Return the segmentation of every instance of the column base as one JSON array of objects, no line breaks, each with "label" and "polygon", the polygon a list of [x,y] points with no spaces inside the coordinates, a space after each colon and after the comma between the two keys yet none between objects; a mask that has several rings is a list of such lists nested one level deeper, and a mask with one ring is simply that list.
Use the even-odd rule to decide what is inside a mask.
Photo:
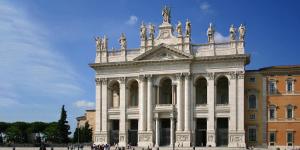
[{"label": "column base", "polygon": [[215,130],[207,130],[207,142],[206,146],[209,147],[216,147],[215,136]]},{"label": "column base", "polygon": [[108,132],[102,132],[104,131],[96,133],[95,134],[94,144],[98,144],[97,145],[101,144],[105,144],[109,143],[108,138]]},{"label": "column base", "polygon": [[191,132],[189,131],[176,131],[176,138],[175,147],[190,147],[191,145]]},{"label": "column base", "polygon": [[235,147],[242,148],[246,147],[245,140],[245,132],[243,131],[229,131],[229,140],[228,147]]},{"label": "column base", "polygon": [[125,132],[119,132],[119,141],[118,146],[121,147],[126,147],[127,145],[127,133]]},{"label": "column base", "polygon": [[139,131],[138,134],[138,147],[142,147],[149,148],[147,147],[152,148],[153,146],[153,131]]}]

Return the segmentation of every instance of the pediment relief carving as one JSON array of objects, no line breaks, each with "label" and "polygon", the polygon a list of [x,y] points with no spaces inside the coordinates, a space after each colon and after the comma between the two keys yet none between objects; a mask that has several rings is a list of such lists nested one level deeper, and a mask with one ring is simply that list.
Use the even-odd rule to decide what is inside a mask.
[{"label": "pediment relief carving", "polygon": [[181,51],[167,46],[163,44],[160,45],[140,55],[134,59],[135,61],[150,60],[165,60],[180,59],[184,59],[191,58],[191,55],[189,54],[187,54]]}]

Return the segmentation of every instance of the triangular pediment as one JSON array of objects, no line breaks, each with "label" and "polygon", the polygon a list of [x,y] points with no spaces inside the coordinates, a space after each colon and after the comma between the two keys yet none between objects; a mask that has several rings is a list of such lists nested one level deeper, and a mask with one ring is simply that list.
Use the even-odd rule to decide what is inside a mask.
[{"label": "triangular pediment", "polygon": [[149,50],[133,59],[134,61],[151,60],[155,61],[155,60],[159,61],[162,60],[166,60],[183,59],[187,59],[192,57],[191,55],[183,52],[174,48],[170,47],[165,44],[161,44]]}]

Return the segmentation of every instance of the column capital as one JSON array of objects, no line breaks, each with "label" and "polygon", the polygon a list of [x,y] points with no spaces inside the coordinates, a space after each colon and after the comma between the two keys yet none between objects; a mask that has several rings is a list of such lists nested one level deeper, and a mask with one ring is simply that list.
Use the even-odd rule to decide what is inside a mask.
[{"label": "column capital", "polygon": [[180,80],[182,78],[183,74],[182,73],[178,73],[176,74],[175,75],[177,80]]},{"label": "column capital", "polygon": [[230,78],[231,79],[236,79],[237,73],[235,72],[229,72]]},{"label": "column capital", "polygon": [[121,84],[125,84],[126,80],[126,77],[120,77],[119,79]]},{"label": "column capital", "polygon": [[101,78],[95,78],[96,85],[101,85]]},{"label": "column capital", "polygon": [[148,74],[144,75],[146,77],[144,78],[151,79],[152,78],[152,74]]},{"label": "column capital", "polygon": [[138,78],[140,81],[145,81],[146,79],[146,75],[139,75]]},{"label": "column capital", "polygon": [[207,73],[207,76],[209,80],[214,80],[215,78],[215,73],[213,72],[209,72],[211,73]]},{"label": "column capital", "polygon": [[183,75],[185,78],[186,79],[190,79],[192,75],[190,74],[192,73],[183,73]]},{"label": "column capital", "polygon": [[239,71],[238,73],[237,71],[238,79],[244,79],[245,71]]},{"label": "column capital", "polygon": [[108,79],[106,78],[102,78],[100,79],[103,85],[107,85],[108,81]]}]

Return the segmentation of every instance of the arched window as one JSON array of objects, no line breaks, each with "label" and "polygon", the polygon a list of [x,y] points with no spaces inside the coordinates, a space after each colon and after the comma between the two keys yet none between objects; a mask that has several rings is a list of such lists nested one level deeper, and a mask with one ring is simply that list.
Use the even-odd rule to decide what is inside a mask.
[{"label": "arched window", "polygon": [[201,78],[197,80],[195,85],[196,91],[196,104],[207,104],[207,82],[205,78]]},{"label": "arched window", "polygon": [[163,78],[160,84],[160,97],[159,104],[172,104],[172,80],[168,78],[164,79]]},{"label": "arched window", "polygon": [[110,98],[111,96],[111,107],[114,108],[118,108],[120,103],[120,87],[118,82],[116,81],[114,82],[113,82],[110,89],[111,90],[110,94],[111,92]]},{"label": "arched window", "polygon": [[254,95],[250,95],[248,101],[248,108],[251,109],[256,109],[256,96]]},{"label": "arched window", "polygon": [[129,95],[129,105],[130,107],[134,107],[138,106],[138,82],[135,80],[131,82],[129,88],[129,92],[130,90]]},{"label": "arched window", "polygon": [[223,76],[224,77],[220,77],[217,81],[217,104],[228,104],[229,97],[228,84],[229,86],[228,81],[228,79],[227,78]]}]

